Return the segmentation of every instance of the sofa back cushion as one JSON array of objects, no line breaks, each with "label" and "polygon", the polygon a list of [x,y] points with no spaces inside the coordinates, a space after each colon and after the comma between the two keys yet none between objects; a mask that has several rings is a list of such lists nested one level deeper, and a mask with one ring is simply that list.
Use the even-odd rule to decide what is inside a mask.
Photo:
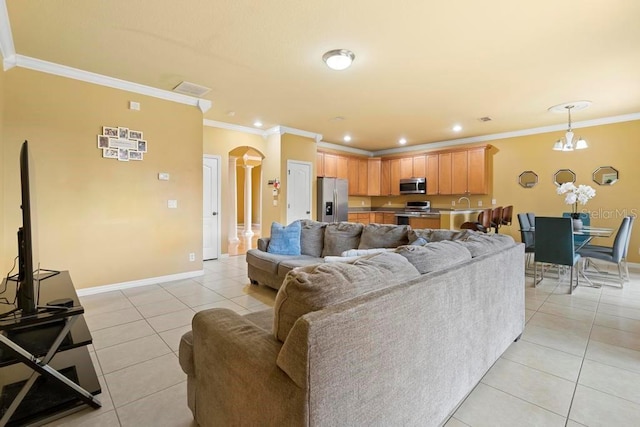
[{"label": "sofa back cushion", "polygon": [[357,223],[340,222],[338,223],[327,224],[324,235],[324,246],[322,252],[322,256],[339,256],[344,251],[358,248],[363,227],[363,224]]},{"label": "sofa back cushion", "polygon": [[274,319],[273,332],[277,339],[284,342],[294,324],[301,316],[350,299],[368,292],[384,288],[413,279],[419,276],[418,271],[403,257],[390,251],[360,258],[350,263],[328,263],[294,269],[288,273],[276,297],[274,308]]},{"label": "sofa back cushion", "polygon": [[300,241],[301,229],[300,221],[295,221],[287,226],[284,226],[274,221],[271,226],[271,235],[267,251],[268,253],[280,255],[301,255]]},{"label": "sofa back cushion", "polygon": [[466,248],[471,254],[474,257],[496,252],[515,243],[514,239],[510,236],[505,234],[493,234],[475,233],[462,240],[457,240],[455,243],[462,247]]},{"label": "sofa back cushion", "polygon": [[450,241],[439,241],[441,242],[428,243],[423,246],[413,245],[408,245],[399,247],[396,252],[404,257],[422,274],[444,269],[456,264],[471,260],[471,253],[465,247]]},{"label": "sofa back cushion", "polygon": [[431,229],[411,229],[408,233],[409,245],[419,238],[423,238],[428,242],[436,242],[446,240],[452,241],[464,239],[470,235],[479,233],[472,230],[459,230]]},{"label": "sofa back cushion", "polygon": [[399,246],[408,244],[408,225],[391,225],[369,224],[364,226],[358,248],[359,249],[388,248],[395,248]]},{"label": "sofa back cushion", "polygon": [[301,235],[300,240],[301,250],[301,254],[317,257],[321,257],[324,245],[324,234],[327,223],[304,219],[300,221],[301,225]]}]

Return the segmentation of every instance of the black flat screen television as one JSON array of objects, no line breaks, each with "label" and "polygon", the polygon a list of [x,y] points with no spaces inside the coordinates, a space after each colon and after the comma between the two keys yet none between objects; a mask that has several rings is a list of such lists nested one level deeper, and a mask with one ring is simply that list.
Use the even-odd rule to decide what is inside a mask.
[{"label": "black flat screen television", "polygon": [[12,314],[16,315],[27,316],[38,313],[38,288],[41,281],[60,272],[52,270],[44,270],[39,268],[37,238],[36,213],[36,206],[34,194],[34,176],[33,163],[30,155],[28,142],[26,140],[22,145],[20,152],[20,173],[21,195],[22,227],[19,227],[17,235],[18,239],[18,274],[8,279],[18,281],[16,295],[16,309],[4,314],[2,317]]}]

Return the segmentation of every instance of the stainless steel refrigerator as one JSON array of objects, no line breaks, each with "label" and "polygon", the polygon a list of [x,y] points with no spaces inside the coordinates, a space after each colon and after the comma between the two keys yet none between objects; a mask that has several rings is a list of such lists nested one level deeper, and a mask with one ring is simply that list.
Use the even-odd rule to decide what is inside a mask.
[{"label": "stainless steel refrigerator", "polygon": [[344,179],[319,177],[317,180],[317,220],[324,222],[339,222],[348,220],[348,180]]}]

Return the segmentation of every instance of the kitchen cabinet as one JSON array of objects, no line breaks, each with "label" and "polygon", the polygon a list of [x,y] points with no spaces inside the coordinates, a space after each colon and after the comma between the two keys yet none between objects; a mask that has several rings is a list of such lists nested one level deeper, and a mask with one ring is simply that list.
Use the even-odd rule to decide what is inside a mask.
[{"label": "kitchen cabinet", "polygon": [[401,158],[400,161],[400,174],[399,172],[400,179],[406,179],[414,177],[413,172],[413,160],[412,156],[407,158]]},{"label": "kitchen cabinet", "polygon": [[324,155],[324,177],[337,177],[337,164],[338,156],[334,154],[326,153]]},{"label": "kitchen cabinet", "polygon": [[386,196],[391,194],[391,187],[390,164],[390,160],[381,160],[380,183],[380,195]]},{"label": "kitchen cabinet", "polygon": [[348,179],[348,158],[344,156],[338,156],[337,159],[337,177],[343,179]]},{"label": "kitchen cabinet", "polygon": [[426,229],[424,228],[433,229],[440,229],[440,218],[435,218],[413,217],[409,217],[409,224],[412,229]]},{"label": "kitchen cabinet", "polygon": [[451,167],[451,194],[464,194],[468,193],[468,155],[467,151],[452,152]]},{"label": "kitchen cabinet", "polygon": [[369,184],[368,175],[368,159],[358,159],[358,187],[357,194],[363,196],[368,195],[368,188]]},{"label": "kitchen cabinet", "polygon": [[418,178],[426,177],[426,155],[419,155],[417,156],[413,156],[412,162],[413,166],[413,172],[412,177],[420,177]]},{"label": "kitchen cabinet", "polygon": [[319,177],[324,177],[324,153],[322,152],[317,152],[316,155],[316,176]]},{"label": "kitchen cabinet", "polygon": [[368,212],[364,212],[366,213],[357,213],[357,222],[364,224],[369,224],[370,222],[370,213]]},{"label": "kitchen cabinet", "polygon": [[348,222],[354,222],[352,223],[358,222],[358,214],[356,213],[348,213]]},{"label": "kitchen cabinet", "polygon": [[443,195],[448,195],[452,194],[452,184],[451,180],[452,164],[452,153],[443,153],[438,155],[438,194]]},{"label": "kitchen cabinet", "polygon": [[390,159],[390,195],[400,195],[399,188],[399,184],[401,177],[401,159]]},{"label": "kitchen cabinet", "polygon": [[370,219],[370,223],[383,224],[384,222],[384,213],[382,212],[372,212],[371,211],[369,221]]},{"label": "kitchen cabinet", "polygon": [[426,168],[427,188],[427,195],[437,195],[439,190],[439,181],[438,177],[439,171],[438,161],[439,157],[436,153],[431,155],[426,155]]},{"label": "kitchen cabinet", "polygon": [[488,194],[486,158],[486,147],[482,147],[468,150],[468,192],[471,194]]},{"label": "kitchen cabinet", "polygon": [[372,158],[367,160],[367,181],[368,185],[366,194],[369,196],[377,196],[381,195],[381,158]]},{"label": "kitchen cabinet", "polygon": [[388,224],[396,224],[396,220],[395,213],[391,212],[384,212],[383,215],[383,222],[381,223]]}]

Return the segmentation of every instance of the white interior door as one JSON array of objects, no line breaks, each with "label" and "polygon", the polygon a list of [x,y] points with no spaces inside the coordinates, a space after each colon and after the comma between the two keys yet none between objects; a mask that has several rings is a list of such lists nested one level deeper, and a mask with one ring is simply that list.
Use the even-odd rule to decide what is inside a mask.
[{"label": "white interior door", "polygon": [[220,171],[219,167],[221,159],[217,156],[205,156],[203,160],[203,260],[217,259],[219,255],[220,239],[220,216],[219,212],[220,200]]},{"label": "white interior door", "polygon": [[288,160],[287,163],[288,174],[287,179],[287,224],[300,219],[311,219],[311,194],[312,190],[311,177],[312,166],[310,162],[305,162],[292,160]]}]

